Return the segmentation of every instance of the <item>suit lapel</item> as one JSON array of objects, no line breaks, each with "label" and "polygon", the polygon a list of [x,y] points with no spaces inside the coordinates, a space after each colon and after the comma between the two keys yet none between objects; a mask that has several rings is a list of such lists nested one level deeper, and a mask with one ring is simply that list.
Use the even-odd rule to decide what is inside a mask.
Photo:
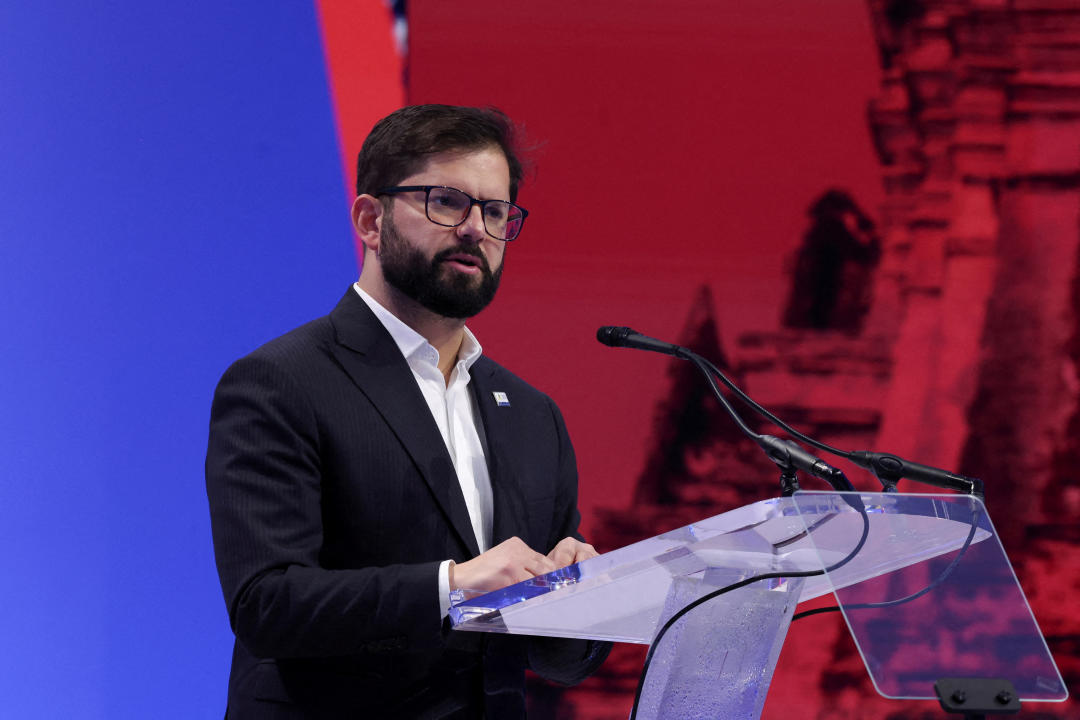
[{"label": "suit lapel", "polygon": [[472,556],[478,555],[479,551],[454,467],[440,432],[408,366],[391,336],[351,286],[330,316],[337,342],[333,347],[334,356],[348,375],[371,402],[400,441],[444,512],[451,528]]},{"label": "suit lapel", "polygon": [[493,386],[495,365],[482,356],[474,365],[470,373],[471,379],[470,388],[474,394],[487,440],[488,464],[493,496],[493,545],[515,536],[526,539],[526,511],[524,497],[516,474],[508,458],[513,456],[516,416],[513,406],[499,406],[493,393],[501,392],[502,388]]}]

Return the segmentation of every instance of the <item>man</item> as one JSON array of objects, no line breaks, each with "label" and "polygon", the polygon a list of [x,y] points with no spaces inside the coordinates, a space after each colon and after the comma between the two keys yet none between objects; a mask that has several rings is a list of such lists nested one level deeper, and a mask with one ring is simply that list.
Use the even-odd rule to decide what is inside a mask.
[{"label": "man", "polygon": [[496,111],[444,106],[418,106],[401,109],[376,124],[360,152],[352,219],[364,247],[362,275],[330,314],[280,337],[229,367],[218,386],[213,403],[206,468],[216,559],[233,630],[237,635],[229,684],[228,718],[524,717],[523,668],[562,683],[577,683],[600,665],[609,648],[603,643],[452,632],[446,620],[450,589],[492,590],[596,555],[578,534],[576,461],[560,413],[551,400],[487,358],[464,322],[492,300],[501,276],[506,242],[517,237],[527,213],[515,203],[522,174],[508,119]]}]

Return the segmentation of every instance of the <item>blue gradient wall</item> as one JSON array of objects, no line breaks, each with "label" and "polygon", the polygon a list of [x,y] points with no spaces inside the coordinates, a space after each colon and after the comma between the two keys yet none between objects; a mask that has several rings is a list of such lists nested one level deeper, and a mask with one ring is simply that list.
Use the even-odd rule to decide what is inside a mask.
[{"label": "blue gradient wall", "polygon": [[63,2],[5,3],[0,9],[0,306],[0,550],[0,716],[16,718],[197,718],[222,716],[231,638],[213,564],[202,469],[211,392],[226,364],[268,338],[327,311],[356,274],[356,263],[341,191],[340,165],[315,11],[310,3],[221,2],[153,3],[124,0],[106,3]]}]

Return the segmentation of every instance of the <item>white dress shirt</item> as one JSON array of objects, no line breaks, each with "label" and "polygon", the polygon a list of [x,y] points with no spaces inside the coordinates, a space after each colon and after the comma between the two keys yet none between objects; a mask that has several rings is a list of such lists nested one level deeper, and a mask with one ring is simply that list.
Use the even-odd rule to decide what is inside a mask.
[{"label": "white dress shirt", "polygon": [[[492,540],[493,510],[492,489],[484,450],[482,426],[472,393],[467,389],[470,378],[469,369],[481,355],[482,349],[474,335],[466,327],[456,363],[447,382],[438,366],[439,353],[427,340],[381,305],[355,283],[354,289],[388,331],[404,357],[438,427],[453,463],[469,515],[474,534],[481,553],[490,548]],[[444,617],[449,611],[449,559],[440,564],[438,583],[441,613]]]}]

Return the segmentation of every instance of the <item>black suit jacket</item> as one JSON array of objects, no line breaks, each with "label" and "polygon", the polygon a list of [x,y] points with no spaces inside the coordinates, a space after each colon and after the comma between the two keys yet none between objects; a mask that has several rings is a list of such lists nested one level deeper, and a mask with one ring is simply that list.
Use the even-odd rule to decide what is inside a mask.
[{"label": "black suit jacket", "polygon": [[[441,560],[468,561],[479,552],[449,453],[409,368],[392,338],[351,287],[331,314],[280,337],[229,367],[214,394],[206,469],[216,560],[236,642],[229,685],[229,718],[446,717],[519,717],[524,714],[523,668],[529,666],[556,682],[576,683],[598,666],[608,651],[605,644],[454,633],[440,620],[437,577]],[[515,535],[540,552],[548,552],[560,538],[578,534],[577,479],[574,454],[560,414],[552,400],[483,356],[471,367],[471,384],[483,424],[493,495],[495,544]],[[505,392],[510,406],[499,406],[492,393]]]}]

